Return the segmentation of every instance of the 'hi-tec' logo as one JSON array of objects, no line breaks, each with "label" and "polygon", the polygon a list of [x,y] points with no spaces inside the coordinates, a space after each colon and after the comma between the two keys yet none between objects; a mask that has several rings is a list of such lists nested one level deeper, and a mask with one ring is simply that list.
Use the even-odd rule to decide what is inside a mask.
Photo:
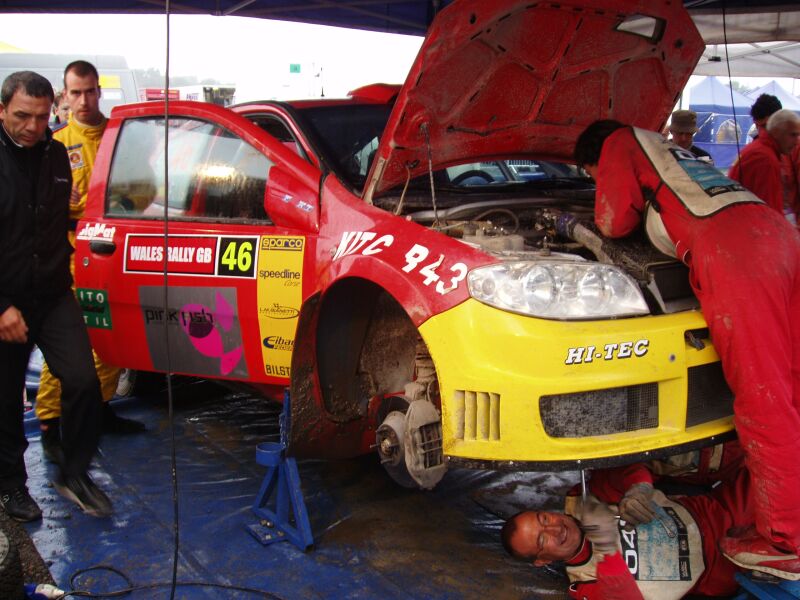
[{"label": "'hi-tec' logo", "polygon": [[570,347],[567,351],[567,356],[564,364],[568,365],[586,363],[592,363],[595,359],[600,360],[608,361],[616,359],[624,359],[634,357],[642,357],[646,355],[648,351],[650,341],[646,339],[642,339],[634,342],[629,341],[617,343],[612,343],[606,344],[601,348],[594,346]]}]

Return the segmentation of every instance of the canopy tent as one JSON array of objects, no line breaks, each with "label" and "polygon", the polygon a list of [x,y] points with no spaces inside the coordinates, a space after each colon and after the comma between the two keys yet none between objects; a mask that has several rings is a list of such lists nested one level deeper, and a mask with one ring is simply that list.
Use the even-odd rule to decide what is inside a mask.
[{"label": "canopy tent", "polygon": [[[800,43],[787,41],[739,44],[715,44],[708,45],[695,70],[694,75],[710,75],[740,77],[787,77],[794,78],[800,76]],[[797,38],[797,30],[792,34]],[[800,29],[800,24],[794,28]]]},{"label": "canopy tent", "polygon": [[[795,0],[683,0],[708,47],[695,72],[701,75],[796,77],[800,69],[800,42],[800,18],[800,4]],[[229,15],[291,21],[413,35],[424,35],[436,14],[454,0],[180,0],[168,3],[170,14]],[[0,0],[0,13],[52,13],[165,14],[167,6],[167,0]],[[737,106],[735,92],[732,104],[723,100],[722,93],[712,96],[712,101],[704,103],[705,107]],[[710,140],[719,136],[725,121],[736,131],[730,118],[711,124]],[[749,107],[750,101],[739,101],[735,122],[742,126],[740,119],[749,120],[745,106]],[[696,110],[715,115],[726,115],[730,113]],[[642,0],[642,12],[646,13],[647,2]],[[745,138],[749,123],[743,129]]]},{"label": "canopy tent", "polygon": [[690,89],[690,101],[689,108],[697,113],[698,121],[698,131],[695,137],[695,144],[712,154],[716,166],[724,168],[732,164],[741,146],[747,143],[747,134],[752,124],[752,120],[749,113],[753,100],[723,84],[715,77],[706,77],[703,81]]},{"label": "canopy tent", "polygon": [[[170,13],[178,14],[230,15],[301,22],[413,35],[424,35],[435,14],[454,0],[308,0],[180,0],[170,3]],[[796,0],[684,0],[706,43],[741,43],[777,40],[800,41],[800,8]],[[0,12],[99,13],[165,13],[166,0],[3,0],[0,4]]]},{"label": "canopy tent", "polygon": [[795,111],[800,113],[800,98],[794,96],[787,91],[779,84],[775,81],[772,81],[767,84],[747,94],[747,95],[753,102],[762,94],[770,94],[777,97],[782,104],[783,108]]},{"label": "canopy tent", "polygon": [[753,100],[723,84],[715,77],[706,77],[703,81],[690,89],[690,109],[699,112],[709,112],[733,114],[734,110],[738,114],[742,112],[747,113],[752,104]]},{"label": "canopy tent", "polygon": [[737,2],[730,0],[726,2],[715,1],[696,1],[686,0],[684,3],[691,15],[694,22],[707,45],[769,42],[778,40],[800,42],[800,7],[795,0],[786,2],[776,1],[763,1]]}]

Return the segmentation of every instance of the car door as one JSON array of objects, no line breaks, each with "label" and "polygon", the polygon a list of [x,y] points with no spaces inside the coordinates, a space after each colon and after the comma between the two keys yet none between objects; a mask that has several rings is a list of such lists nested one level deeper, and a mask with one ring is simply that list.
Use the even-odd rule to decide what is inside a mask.
[{"label": "car door", "polygon": [[[306,262],[314,259],[319,171],[254,125],[228,110],[199,103],[172,103],[166,127],[162,104],[115,112],[94,175],[87,216],[78,229],[78,292],[96,348],[105,359],[119,366],[283,385],[288,379],[296,325],[302,300]],[[296,218],[291,211],[277,210],[277,218],[265,209],[271,178],[302,200],[304,208]],[[98,167],[107,173],[101,179]]]}]

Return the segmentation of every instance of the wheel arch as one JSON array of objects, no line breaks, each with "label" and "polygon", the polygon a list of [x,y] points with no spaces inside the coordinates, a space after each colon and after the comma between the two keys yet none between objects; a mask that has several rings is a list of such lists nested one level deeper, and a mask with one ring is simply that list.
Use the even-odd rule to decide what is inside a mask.
[{"label": "wheel arch", "polygon": [[292,421],[290,448],[294,454],[342,458],[366,453],[375,442],[374,432],[380,422],[381,402],[383,398],[403,391],[403,386],[414,379],[415,355],[419,332],[413,318],[393,294],[373,280],[362,277],[343,277],[307,300],[301,308],[291,369]]}]

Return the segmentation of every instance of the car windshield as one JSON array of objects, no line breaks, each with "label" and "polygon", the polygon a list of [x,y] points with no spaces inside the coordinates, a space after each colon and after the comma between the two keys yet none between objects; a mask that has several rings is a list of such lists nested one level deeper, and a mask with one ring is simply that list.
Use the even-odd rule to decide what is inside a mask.
[{"label": "car windshield", "polygon": [[[303,108],[298,110],[307,130],[323,154],[326,162],[355,189],[362,190],[392,108],[390,104],[359,105],[338,105]],[[434,181],[437,186],[454,187],[458,188],[514,185],[560,179],[583,179],[586,175],[573,165],[546,161],[513,158],[504,160],[466,162],[434,172]],[[425,175],[412,180],[411,187],[429,186],[429,176]]]},{"label": "car windshield", "polygon": [[305,108],[297,110],[305,122],[305,127],[323,154],[326,162],[355,189],[363,189],[371,162],[392,109],[392,105],[339,105]]}]

